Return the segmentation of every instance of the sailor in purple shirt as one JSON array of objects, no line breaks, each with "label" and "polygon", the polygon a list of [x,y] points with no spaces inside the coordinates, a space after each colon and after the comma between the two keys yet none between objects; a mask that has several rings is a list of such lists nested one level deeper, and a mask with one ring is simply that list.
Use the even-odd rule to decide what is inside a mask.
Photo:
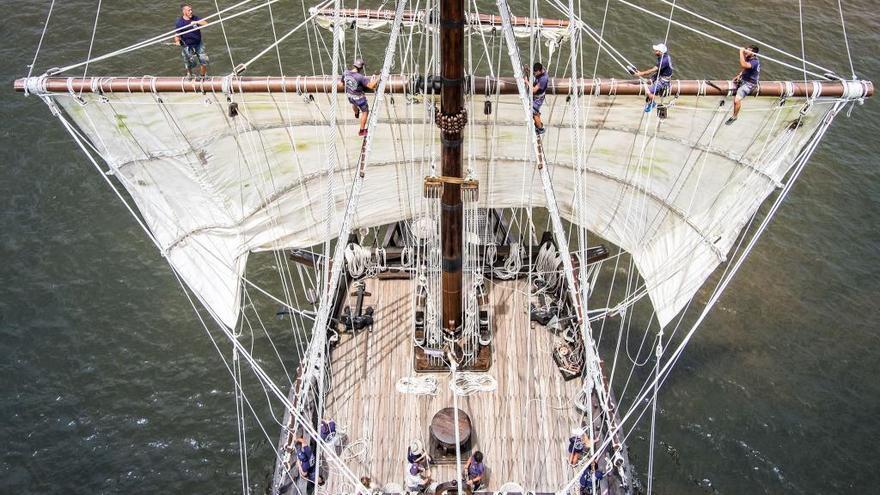
[{"label": "sailor in purple shirt", "polygon": [[666,90],[669,86],[673,70],[673,64],[666,45],[663,43],[659,43],[652,46],[652,50],[657,58],[656,64],[652,67],[642,71],[638,71],[633,68],[630,70],[631,74],[640,77],[650,76],[650,84],[646,91],[646,105],[644,110],[646,113],[651,111],[656,105],[655,99],[657,94]]},{"label": "sailor in purple shirt", "polygon": [[[187,72],[188,77],[194,77],[193,71],[198,64],[200,70],[200,76],[203,80],[207,73],[208,58],[205,49],[201,34],[201,27],[207,25],[208,22],[193,14],[193,10],[190,4],[185,3],[181,5],[181,16],[176,21],[174,42],[181,47],[181,53]],[[187,32],[194,28],[195,30]]]},{"label": "sailor in purple shirt", "polygon": [[[532,102],[533,118],[536,132],[539,136],[544,133],[545,129],[542,122],[540,110],[545,100],[545,95],[549,80],[545,67],[539,61],[533,65]],[[526,79],[528,83],[528,75]]]},{"label": "sailor in purple shirt", "polygon": [[314,478],[315,461],[314,454],[308,442],[303,438],[297,439],[298,448],[296,452],[300,474],[302,476],[309,480],[313,480]]},{"label": "sailor in purple shirt", "polygon": [[352,105],[355,118],[360,118],[360,125],[359,136],[367,136],[367,131],[366,127],[369,111],[367,100],[364,91],[367,89],[373,90],[378,84],[378,79],[374,76],[368,77],[363,74],[365,63],[363,59],[357,58],[354,62],[352,68],[343,73],[343,79],[345,90],[348,100]]},{"label": "sailor in purple shirt", "polygon": [[604,478],[604,474],[598,467],[598,463],[594,460],[582,473],[579,480],[581,491],[581,495],[589,495],[593,494],[593,485],[595,479],[596,486]]},{"label": "sailor in purple shirt", "polygon": [[483,453],[477,450],[468,460],[464,468],[465,482],[472,490],[477,490],[482,484],[485,472],[485,467],[483,463]]},{"label": "sailor in purple shirt", "polygon": [[[298,448],[296,454],[298,462],[299,475],[312,482],[315,480],[315,468],[316,466],[314,453],[308,441],[303,438],[299,438],[296,442]],[[323,484],[323,480],[320,476],[318,483],[319,485]]]},{"label": "sailor in purple shirt", "polygon": [[739,48],[739,62],[741,69],[740,73],[735,76],[734,81],[737,86],[736,95],[734,99],[734,106],[733,115],[724,124],[729,125],[736,121],[742,105],[742,100],[752,92],[758,84],[760,76],[760,60],[757,55],[759,48],[756,44],[751,46]]},{"label": "sailor in purple shirt", "polygon": [[333,440],[336,435],[336,422],[332,419],[325,419],[321,421],[319,431],[321,439],[325,442],[329,442]]}]

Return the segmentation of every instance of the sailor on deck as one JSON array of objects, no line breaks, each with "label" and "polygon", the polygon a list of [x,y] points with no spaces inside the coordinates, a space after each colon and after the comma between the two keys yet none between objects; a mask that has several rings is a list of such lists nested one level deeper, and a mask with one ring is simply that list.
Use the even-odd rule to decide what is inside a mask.
[{"label": "sailor on deck", "polygon": [[477,450],[468,460],[464,468],[465,484],[470,487],[471,491],[477,491],[483,483],[485,472],[485,466],[483,463],[483,453]]},{"label": "sailor on deck", "polygon": [[[548,83],[548,75],[543,65],[539,61],[533,65],[533,77],[534,81],[532,84],[532,102],[533,118],[536,132],[539,136],[544,133],[545,129],[542,122],[540,110],[545,100],[545,96]],[[527,75],[526,77],[527,84],[529,81]]]},{"label": "sailor on deck", "polygon": [[373,90],[378,84],[378,79],[374,76],[368,77],[363,74],[365,63],[363,59],[359,58],[353,62],[352,69],[348,70],[343,73],[343,80],[348,101],[352,104],[355,118],[360,118],[360,127],[359,136],[366,136],[367,132],[366,125],[369,112],[369,108],[364,91],[367,89]]},{"label": "sailor on deck", "polygon": [[[207,22],[194,14],[191,4],[185,3],[181,5],[181,16],[176,20],[174,42],[181,47],[181,53],[187,72],[189,79],[194,76],[193,71],[197,65],[200,67],[200,77],[203,78],[207,75],[208,56],[207,56],[201,34],[201,27],[207,25]],[[195,30],[187,32],[194,28]]]},{"label": "sailor on deck", "polygon": [[593,479],[597,485],[604,478],[604,474],[598,467],[598,461],[593,461],[583,472],[580,478],[579,482],[581,490],[581,495],[593,495]]},{"label": "sailor on deck", "polygon": [[587,431],[581,428],[578,428],[574,435],[569,440],[568,450],[569,456],[569,462],[571,466],[576,466],[580,461],[582,457],[592,445],[592,441],[587,433]]},{"label": "sailor on deck", "polygon": [[752,92],[758,85],[760,74],[760,60],[757,55],[759,51],[759,47],[755,45],[739,48],[739,63],[742,70],[735,76],[734,81],[737,86],[736,95],[734,99],[734,106],[733,115],[724,124],[729,125],[736,121],[742,105],[742,100]]},{"label": "sailor on deck", "polygon": [[414,492],[423,492],[428,488],[432,481],[430,471],[418,463],[409,463],[405,478],[406,490]]},{"label": "sailor on deck", "polygon": [[419,464],[426,468],[433,460],[425,451],[422,442],[417,439],[412,441],[407,451],[407,462],[411,464],[414,463]]},{"label": "sailor on deck", "polygon": [[646,90],[646,105],[644,111],[648,114],[656,105],[655,98],[657,94],[668,89],[673,71],[673,64],[666,45],[662,42],[651,46],[657,59],[656,65],[648,69],[642,71],[638,71],[633,68],[630,71],[632,75],[639,77],[650,76],[651,83]]},{"label": "sailor on deck", "polygon": [[[315,470],[316,466],[314,453],[308,441],[301,437],[297,439],[296,443],[298,446],[296,453],[297,457],[299,474],[307,480],[314,483],[315,477]],[[319,486],[323,484],[323,478],[319,476],[318,482]]]}]

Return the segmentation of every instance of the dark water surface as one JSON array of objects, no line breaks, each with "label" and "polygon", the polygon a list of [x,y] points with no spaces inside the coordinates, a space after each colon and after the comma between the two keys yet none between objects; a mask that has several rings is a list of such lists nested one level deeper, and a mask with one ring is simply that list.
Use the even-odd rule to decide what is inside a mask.
[{"label": "dark water surface", "polygon": [[[0,441],[0,493],[169,493],[240,492],[239,461],[231,378],[163,259],[41,101],[11,92],[11,79],[26,75],[50,1],[3,1],[0,149]],[[871,101],[835,123],[773,224],[684,355],[661,397],[656,489],[658,493],[877,493],[880,401],[878,330],[880,281],[880,172],[877,165],[880,105]],[[704,0],[679,3],[794,52],[801,52],[796,1],[745,0],[721,4]],[[94,53],[104,53],[171,28],[178,2],[104,1]],[[85,58],[97,1],[58,1],[37,70]],[[849,74],[835,1],[804,1],[807,58]],[[728,77],[736,72],[736,53],[673,27],[670,40],[680,78]],[[880,80],[880,17],[875,0],[844,1],[856,72],[863,78]],[[666,24],[611,1],[608,37],[624,53],[646,66],[652,60],[646,46],[664,36]],[[160,46],[90,67],[89,74],[172,75],[180,73],[176,47]],[[228,28],[235,62],[249,58],[272,40],[266,12],[261,11]],[[272,453],[260,433],[250,427],[251,483],[263,487]],[[313,73],[302,36],[281,47],[286,73]],[[215,74],[227,73],[231,66],[218,28],[205,34]],[[273,10],[281,33],[303,18],[299,2],[279,2]],[[272,256],[260,256],[248,268],[251,279],[269,279],[272,271]],[[583,2],[586,19],[599,25],[605,2]],[[799,78],[798,74],[765,63],[764,78]],[[632,442],[638,464],[644,465],[645,427]],[[250,74],[278,74],[271,59]],[[211,13],[214,2],[196,2],[196,12]],[[281,353],[293,355],[294,343],[280,339]],[[637,0],[641,4],[668,14],[668,6]],[[273,440],[278,428],[269,416],[265,421]],[[516,13],[527,14],[526,2],[515,2]],[[623,76],[602,64],[600,74]],[[542,3],[541,13],[556,15]]]}]

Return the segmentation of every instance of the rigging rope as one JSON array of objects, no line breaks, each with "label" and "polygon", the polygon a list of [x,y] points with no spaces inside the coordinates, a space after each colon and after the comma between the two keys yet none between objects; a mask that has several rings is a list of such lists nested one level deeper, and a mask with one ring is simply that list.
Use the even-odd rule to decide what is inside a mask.
[{"label": "rigging rope", "polygon": [[[798,156],[794,171],[790,175],[788,181],[762,221],[756,232],[749,241],[741,256],[734,262],[732,267],[719,282],[700,314],[687,333],[659,372],[659,387],[664,383],[685,348],[746,259],[775,215],[784,199],[785,199],[838,112],[846,104],[846,100],[838,100],[825,116],[822,123],[802,150]],[[633,400],[633,406],[622,416],[618,425],[615,429],[597,450],[602,451],[608,446],[614,434],[615,436],[635,411],[645,400],[658,378],[656,378]],[[562,491],[569,491],[578,480],[585,467],[564,485]],[[647,408],[650,403],[646,403],[643,410]]]},{"label": "rigging rope", "polygon": [[[740,48],[737,44],[727,41],[698,29],[690,26],[678,21],[671,20],[672,23],[687,30],[717,42],[736,49]],[[668,20],[663,16],[648,9],[632,3],[626,0],[615,0],[621,3],[646,14],[665,20]],[[800,71],[802,68],[763,54],[761,58],[779,64],[788,68]],[[823,74],[810,71],[807,71],[808,74],[820,79],[827,80],[828,78]],[[803,59],[795,57],[799,62]],[[826,70],[820,67],[822,70]]]},{"label": "rigging rope", "polygon": [[[134,51],[173,39],[176,36],[196,31],[218,23],[218,21],[212,21],[204,26],[200,26],[183,31],[180,31],[176,28],[170,31],[164,33],[103,55],[63,67],[59,69],[54,73],[63,73],[83,66],[92,62],[96,62]],[[238,17],[280,1],[281,0],[268,0],[264,3],[235,13],[225,19],[228,20]],[[209,19],[248,3],[255,0],[243,0],[238,3],[226,8],[219,12],[206,16],[203,20]]]},{"label": "rigging rope", "polygon": [[[803,62],[812,67],[827,72],[834,72],[829,69],[808,61],[803,58],[774,46],[764,41],[762,41],[714,20],[682,6],[675,5],[675,0],[659,0],[666,5],[674,5],[675,9],[690,15],[702,21],[724,30],[739,37],[752,42],[761,46],[763,51],[768,49],[793,59],[794,61]],[[768,58],[765,54],[761,58]]]},{"label": "rigging rope", "polygon": [[[88,61],[91,57],[93,47],[101,8],[102,0],[98,0],[98,4],[92,31],[87,58],[87,62],[84,69],[82,78],[86,78],[88,67]],[[81,88],[80,95],[82,92]]]},{"label": "rigging rope", "polygon": [[842,4],[842,0],[838,0],[838,4],[839,12],[843,34],[844,37],[846,50],[850,68],[852,80],[858,80],[855,72],[848,39],[845,23],[843,12]]},{"label": "rigging rope", "polygon": [[235,71],[239,73],[248,68],[251,64],[276,47],[282,42],[294,34],[303,27],[308,25],[317,15],[319,9],[325,8],[332,0],[324,0],[326,1],[318,5],[313,13],[296,26],[289,31],[283,36],[275,41],[255,56],[246,62],[237,66],[242,69]]},{"label": "rigging rope", "polygon": [[[55,4],[55,0],[52,0],[49,9],[41,34],[32,62],[28,67],[28,73],[27,77],[30,78],[32,74],[47,31],[51,17]],[[27,94],[27,86],[25,86],[25,94]]]},{"label": "rigging rope", "polygon": [[[221,29],[226,47],[227,51],[230,61],[231,67],[235,68],[235,64],[233,58],[232,53],[226,31],[224,22],[217,0],[214,0],[215,8],[218,12],[218,16]],[[271,4],[269,7],[270,14],[271,12]],[[272,25],[274,33],[274,21]]]}]

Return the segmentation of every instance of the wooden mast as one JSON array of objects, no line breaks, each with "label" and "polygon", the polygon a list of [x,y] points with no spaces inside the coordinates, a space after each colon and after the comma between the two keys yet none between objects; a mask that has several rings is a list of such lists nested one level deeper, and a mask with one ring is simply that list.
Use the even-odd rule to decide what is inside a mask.
[{"label": "wooden mast", "polygon": [[[466,120],[463,98],[464,94],[464,0],[440,0],[441,88],[441,108],[436,120],[441,132],[441,143],[442,175],[446,178],[462,178],[462,146],[463,130]],[[444,331],[448,338],[455,338],[460,334],[462,325],[462,263],[463,211],[461,195],[461,185],[456,181],[445,180],[441,200],[442,278],[442,319]]]}]

